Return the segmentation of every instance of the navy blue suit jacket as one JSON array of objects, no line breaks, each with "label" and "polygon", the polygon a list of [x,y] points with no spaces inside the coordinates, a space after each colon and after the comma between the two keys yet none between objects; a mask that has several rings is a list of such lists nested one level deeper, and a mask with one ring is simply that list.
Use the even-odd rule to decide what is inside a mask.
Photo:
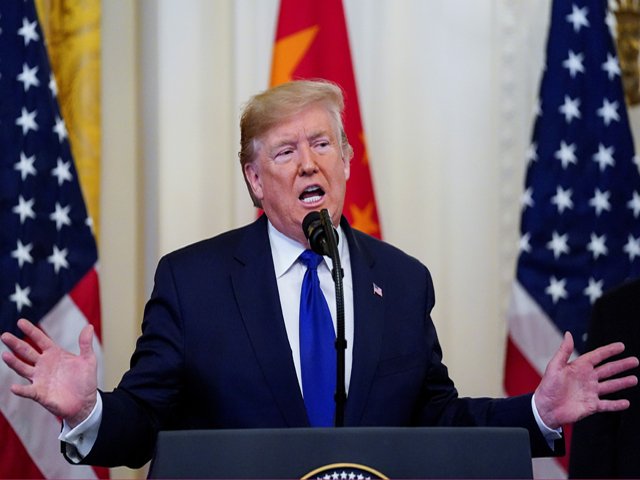
[{"label": "navy blue suit jacket", "polygon": [[[267,219],[263,216],[254,223],[174,252],[161,259],[157,269],[154,290],[146,307],[142,330],[128,371],[115,391],[102,394],[104,408],[97,443],[83,462],[93,464],[139,466],[151,458],[158,429],[304,427],[309,425],[283,321],[267,231]],[[435,301],[430,274],[424,265],[394,247],[350,228],[344,218],[342,224],[350,249],[355,317],[352,373],[345,413],[346,426],[486,425],[495,426],[522,426],[529,429],[534,454],[551,454],[536,425],[530,406],[530,395],[508,399],[461,399],[448,375],[430,313]],[[383,297],[373,293],[373,283],[382,289]]]}]

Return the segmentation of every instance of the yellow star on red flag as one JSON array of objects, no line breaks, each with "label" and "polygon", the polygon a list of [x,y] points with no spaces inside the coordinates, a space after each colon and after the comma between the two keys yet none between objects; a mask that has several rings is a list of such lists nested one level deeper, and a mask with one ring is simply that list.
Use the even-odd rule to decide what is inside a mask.
[{"label": "yellow star on red flag", "polygon": [[361,209],[355,204],[350,204],[351,222],[352,227],[370,235],[374,235],[379,232],[379,227],[378,223],[374,217],[375,213],[374,207],[375,207],[374,203],[370,200],[365,207]]},{"label": "yellow star on red flag", "polygon": [[319,29],[319,25],[315,25],[296,32],[280,39],[274,45],[271,85],[273,86],[293,80],[293,73],[301,61],[304,57],[313,41],[316,37]]}]

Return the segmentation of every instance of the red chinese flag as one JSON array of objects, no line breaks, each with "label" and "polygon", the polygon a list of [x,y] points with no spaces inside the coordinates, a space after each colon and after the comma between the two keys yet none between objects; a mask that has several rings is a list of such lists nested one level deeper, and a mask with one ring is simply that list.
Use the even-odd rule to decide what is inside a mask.
[{"label": "red chinese flag", "polygon": [[369,166],[364,133],[360,113],[342,0],[281,0],[272,67],[271,85],[274,86],[291,80],[307,78],[311,79],[322,78],[336,83],[343,89],[345,97],[345,130],[354,151],[345,202],[344,213],[353,227],[381,239],[381,232]]}]

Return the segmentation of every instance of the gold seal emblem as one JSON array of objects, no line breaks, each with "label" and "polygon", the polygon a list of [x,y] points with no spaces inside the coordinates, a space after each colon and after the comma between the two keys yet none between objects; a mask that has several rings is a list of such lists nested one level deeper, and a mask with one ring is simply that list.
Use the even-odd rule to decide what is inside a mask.
[{"label": "gold seal emblem", "polygon": [[364,465],[351,463],[336,463],[320,467],[306,474],[300,480],[371,480],[378,479],[389,480],[386,476],[380,472],[370,467]]}]

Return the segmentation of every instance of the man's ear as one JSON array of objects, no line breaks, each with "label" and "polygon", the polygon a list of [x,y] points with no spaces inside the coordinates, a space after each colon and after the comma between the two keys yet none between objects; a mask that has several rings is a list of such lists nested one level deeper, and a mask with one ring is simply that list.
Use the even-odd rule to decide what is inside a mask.
[{"label": "man's ear", "polygon": [[343,153],[342,158],[342,160],[344,164],[344,170],[345,180],[348,180],[350,176],[350,158],[346,156]]},{"label": "man's ear", "polygon": [[244,171],[245,178],[251,189],[254,195],[258,200],[262,200],[263,194],[261,179],[258,170],[257,166],[252,162],[244,165],[243,171]]}]

